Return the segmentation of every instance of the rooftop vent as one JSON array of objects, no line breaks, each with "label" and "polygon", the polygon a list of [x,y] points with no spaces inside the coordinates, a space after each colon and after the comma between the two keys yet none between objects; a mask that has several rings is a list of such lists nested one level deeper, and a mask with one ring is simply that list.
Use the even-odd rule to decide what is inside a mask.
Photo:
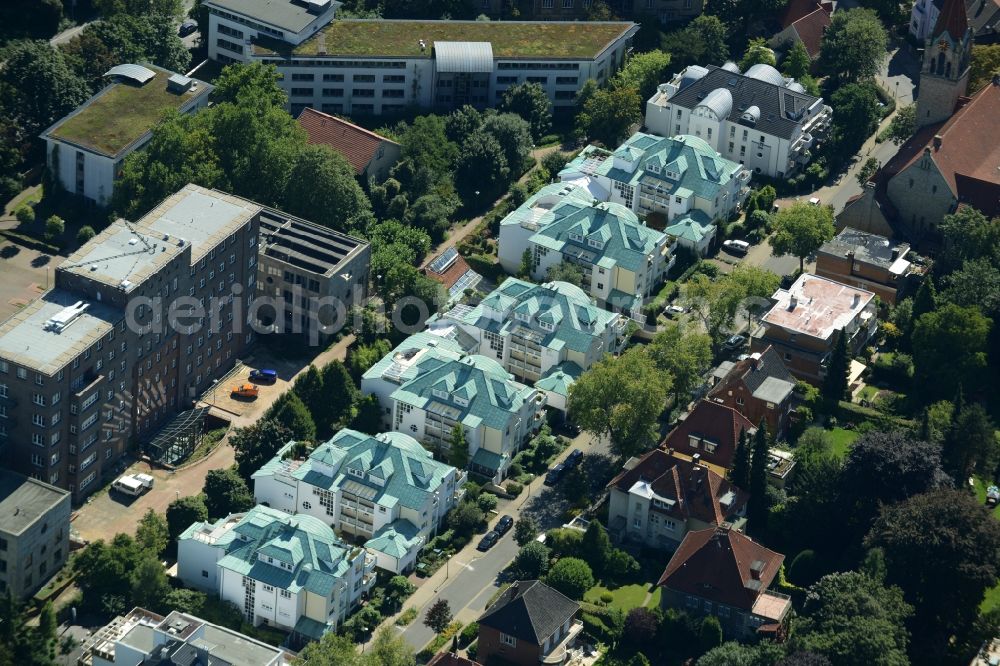
[{"label": "rooftop vent", "polygon": [[194,82],[191,78],[178,74],[173,74],[168,79],[167,87],[168,91],[178,93],[183,93],[192,89]]},{"label": "rooftop vent", "polygon": [[81,315],[89,308],[89,304],[82,301],[77,301],[76,303],[61,310],[45,323],[44,329],[50,331],[61,332]]}]

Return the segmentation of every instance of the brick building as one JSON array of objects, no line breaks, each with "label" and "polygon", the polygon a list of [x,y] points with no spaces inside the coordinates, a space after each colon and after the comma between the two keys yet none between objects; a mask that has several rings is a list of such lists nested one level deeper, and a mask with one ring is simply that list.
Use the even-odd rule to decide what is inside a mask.
[{"label": "brick building", "polygon": [[576,618],[580,605],[538,580],[514,582],[478,620],[479,628],[477,660],[484,664],[501,663],[513,666],[534,666],[538,664],[564,664],[568,658],[567,650],[582,630],[582,624]]},{"label": "brick building", "polygon": [[794,400],[795,379],[785,366],[778,352],[769,346],[761,352],[755,352],[745,359],[729,364],[728,371],[707,395],[710,399],[736,410],[752,423],[759,424],[763,418],[767,424],[768,432],[781,439],[787,426]]},{"label": "brick building", "polygon": [[727,469],[731,468],[736,448],[742,431],[746,432],[748,436],[756,432],[756,425],[735,409],[711,400],[700,400],[685,419],[681,420],[665,439],[660,448],[671,449],[687,456],[698,456],[701,461]]},{"label": "brick building", "polygon": [[836,237],[826,243],[817,251],[815,274],[845,284],[851,284],[872,291],[885,303],[893,306],[901,298],[899,293],[907,290],[909,278],[918,271],[906,257],[910,249],[909,244],[902,242],[898,243],[882,236],[847,227],[840,231]]}]

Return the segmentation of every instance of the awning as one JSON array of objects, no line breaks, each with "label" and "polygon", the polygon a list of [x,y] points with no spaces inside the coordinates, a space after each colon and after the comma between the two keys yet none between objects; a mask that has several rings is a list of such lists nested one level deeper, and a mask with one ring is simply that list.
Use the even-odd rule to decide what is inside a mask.
[{"label": "awning", "polygon": [[434,46],[437,73],[492,73],[494,65],[492,47],[490,42],[461,42],[435,41]]}]

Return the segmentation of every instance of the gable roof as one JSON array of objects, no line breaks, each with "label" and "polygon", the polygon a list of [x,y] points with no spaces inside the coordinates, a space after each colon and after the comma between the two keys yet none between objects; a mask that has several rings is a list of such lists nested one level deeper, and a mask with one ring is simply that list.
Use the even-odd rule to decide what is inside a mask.
[{"label": "gable roof", "polygon": [[634,491],[646,496],[660,499],[665,508],[651,507],[655,512],[683,520],[692,518],[711,524],[720,524],[737,514],[746,503],[748,494],[705,466],[677,457],[659,449],[654,449],[643,456],[631,468],[622,471],[606,486],[627,494]]},{"label": "gable roof", "polygon": [[817,58],[820,52],[822,40],[826,30],[831,24],[831,17],[823,8],[817,7],[814,11],[795,21],[792,26],[811,58]]},{"label": "gable roof", "polygon": [[574,616],[580,608],[579,604],[538,580],[514,582],[495,603],[485,611],[478,621],[480,626],[486,626],[536,645],[542,645],[548,637],[552,636],[565,622]]},{"label": "gable roof", "polygon": [[934,28],[931,34],[933,40],[939,36],[946,31],[953,40],[958,41],[963,37],[969,28],[969,24],[964,0],[944,0],[941,10]]},{"label": "gable roof", "polygon": [[780,24],[783,29],[788,27],[797,21],[810,14],[817,9],[822,9],[828,14],[833,12],[834,3],[828,0],[824,2],[820,2],[816,0],[790,0],[785,9],[782,15]]},{"label": "gable roof", "polygon": [[763,352],[755,353],[743,360],[735,363],[723,379],[709,393],[709,397],[719,395],[725,391],[735,382],[742,382],[753,397],[777,403],[789,396],[794,389],[796,380],[784,364],[778,352],[770,344]]},{"label": "gable roof", "polygon": [[[990,83],[972,97],[968,103],[961,107],[944,123],[924,127],[901,147],[897,154],[882,170],[882,179],[887,182],[918,163],[926,153],[932,160],[947,183],[953,195],[959,202],[971,205],[988,216],[1000,215],[1000,125],[995,121],[1000,115],[1000,84]],[[935,135],[941,138],[940,146],[935,148]]]},{"label": "gable roof", "polygon": [[784,560],[784,555],[768,549],[735,530],[718,527],[688,533],[668,563],[657,585],[685,594],[688,594],[744,610],[751,610],[758,596],[771,585]]},{"label": "gable roof", "polygon": [[379,149],[384,144],[399,145],[386,138],[337,117],[307,107],[302,110],[298,118],[299,123],[307,133],[309,144],[326,145],[343,155],[355,170],[356,174],[362,174],[376,156]]},{"label": "gable roof", "polygon": [[[730,469],[741,431],[745,430],[749,434],[756,429],[755,425],[733,408],[708,400],[703,399],[697,403],[693,410],[667,436],[662,445],[689,455],[697,453],[706,461]],[[706,440],[716,445],[715,451],[709,452],[702,448],[691,447],[690,440],[692,436]]]}]

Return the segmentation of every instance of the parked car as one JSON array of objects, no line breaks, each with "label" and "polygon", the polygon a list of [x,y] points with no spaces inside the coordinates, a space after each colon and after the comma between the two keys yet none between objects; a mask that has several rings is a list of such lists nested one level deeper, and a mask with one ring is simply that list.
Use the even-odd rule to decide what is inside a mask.
[{"label": "parked car", "polygon": [[259,394],[259,388],[253,384],[248,383],[232,387],[231,391],[231,395],[235,397],[252,398],[256,398]]},{"label": "parked car", "polygon": [[818,206],[821,204],[821,200],[817,197],[811,197],[808,201],[809,205]]},{"label": "parked car", "polygon": [[564,465],[567,469],[571,469],[578,465],[583,455],[582,451],[578,449],[573,449],[569,454],[565,460]]},{"label": "parked car", "polygon": [[477,546],[478,551],[487,552],[499,539],[499,535],[495,531],[491,530],[484,535]]},{"label": "parked car", "polygon": [[565,463],[561,462],[553,466],[546,475],[543,484],[550,486],[554,486],[560,480],[566,469]]},{"label": "parked car", "polygon": [[723,246],[730,254],[746,255],[751,246],[747,241],[739,240],[727,240],[723,242]]},{"label": "parked car", "polygon": [[178,35],[181,37],[185,37],[192,34],[198,30],[198,26],[196,21],[188,19],[181,23],[178,29]]},{"label": "parked car", "polygon": [[995,507],[1000,501],[1000,488],[994,485],[990,485],[987,490],[986,501],[986,505],[991,507]]},{"label": "parked car", "polygon": [[494,528],[494,530],[500,538],[510,530],[514,523],[513,518],[509,515],[502,515],[500,518]]},{"label": "parked car", "polygon": [[733,335],[724,342],[722,346],[723,350],[732,351],[742,348],[746,341],[746,337],[741,335]]},{"label": "parked car", "polygon": [[678,316],[687,312],[686,308],[676,305],[670,305],[665,308],[664,313],[667,317],[672,318]]},{"label": "parked car", "polygon": [[144,474],[137,474],[135,475],[125,475],[116,479],[112,485],[113,489],[124,494],[135,497],[141,495],[147,490],[153,487],[154,481],[152,476]]},{"label": "parked car", "polygon": [[249,377],[250,381],[263,382],[274,382],[277,378],[277,374],[276,370],[270,369],[255,369],[250,372]]}]

